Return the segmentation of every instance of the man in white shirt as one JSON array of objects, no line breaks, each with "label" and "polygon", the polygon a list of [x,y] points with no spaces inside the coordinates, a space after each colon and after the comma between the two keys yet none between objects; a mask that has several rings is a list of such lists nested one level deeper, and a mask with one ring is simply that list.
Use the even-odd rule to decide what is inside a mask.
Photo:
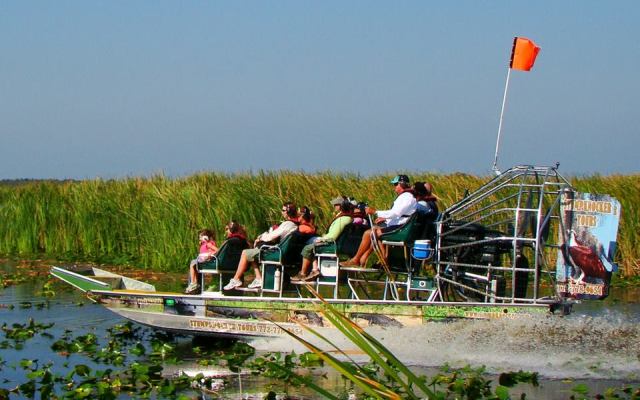
[{"label": "man in white shirt", "polygon": [[[410,178],[406,175],[398,175],[390,181],[394,186],[394,190],[398,195],[393,204],[391,209],[387,210],[379,210],[369,207],[365,209],[366,213],[370,215],[377,214],[375,221],[376,226],[372,228],[377,238],[383,233],[395,230],[404,224],[416,210],[417,206],[417,202],[410,188]],[[359,248],[355,256],[340,265],[347,266],[357,266],[364,267],[370,254],[373,250],[371,239],[371,230],[367,230],[363,235]]]}]

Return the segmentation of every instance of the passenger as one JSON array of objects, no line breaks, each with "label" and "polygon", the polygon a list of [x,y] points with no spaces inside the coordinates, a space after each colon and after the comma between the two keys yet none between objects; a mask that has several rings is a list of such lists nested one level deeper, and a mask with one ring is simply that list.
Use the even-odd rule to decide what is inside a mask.
[{"label": "passenger", "polygon": [[237,238],[247,242],[247,236],[245,228],[235,220],[231,220],[225,227],[225,236],[228,241],[228,239]]},{"label": "passenger", "polygon": [[352,266],[365,267],[369,256],[373,250],[373,246],[371,240],[371,235],[372,229],[377,239],[383,233],[395,230],[407,222],[410,216],[416,211],[417,203],[410,187],[410,181],[408,175],[398,175],[390,181],[394,186],[394,190],[398,195],[393,204],[392,209],[379,211],[370,207],[366,207],[365,212],[369,215],[377,214],[377,217],[374,222],[377,225],[364,232],[361,242],[356,254],[352,258],[340,264],[344,266]]},{"label": "passenger", "polygon": [[431,184],[426,182],[415,182],[413,186],[413,190],[417,203],[417,207],[416,211],[422,214],[434,217],[438,215],[437,197],[432,194],[433,188]]},{"label": "passenger", "polygon": [[366,210],[367,204],[363,202],[358,202],[354,200],[351,200],[351,204],[353,205],[353,213],[352,215],[354,224],[363,225],[369,225],[366,217]]},{"label": "passenger", "polygon": [[200,244],[198,256],[190,262],[189,271],[189,283],[185,291],[186,294],[191,294],[196,292],[200,287],[197,275],[197,267],[198,263],[203,263],[210,260],[218,250],[215,240],[215,234],[212,230],[206,229],[202,229],[198,234]]},{"label": "passenger", "polygon": [[282,216],[286,219],[275,228],[273,226],[270,230],[259,235],[254,242],[254,248],[243,250],[235,275],[224,288],[224,290],[231,290],[236,288],[242,286],[242,277],[245,271],[252,265],[255,271],[255,279],[247,287],[251,289],[262,287],[262,277],[257,262],[260,251],[259,244],[269,243],[273,243],[281,240],[298,229],[298,216],[297,209],[294,203],[290,202],[285,202],[282,207]]},{"label": "passenger", "polygon": [[299,224],[298,229],[302,234],[309,235],[315,235],[317,230],[317,229],[314,223],[315,217],[308,206],[304,206],[299,209],[299,215],[298,222]]},{"label": "passenger", "polygon": [[[320,237],[316,237],[312,243],[306,245],[301,251],[302,257],[302,264],[301,271],[295,276],[290,279],[293,281],[309,281],[319,276],[320,272],[314,260],[315,252],[314,254],[315,247],[314,243],[331,240],[335,241],[343,231],[345,227],[351,223],[352,219],[351,215],[353,206],[347,197],[337,197],[330,201],[334,208],[334,217],[330,225],[326,234]],[[309,272],[313,262],[313,270]]]}]

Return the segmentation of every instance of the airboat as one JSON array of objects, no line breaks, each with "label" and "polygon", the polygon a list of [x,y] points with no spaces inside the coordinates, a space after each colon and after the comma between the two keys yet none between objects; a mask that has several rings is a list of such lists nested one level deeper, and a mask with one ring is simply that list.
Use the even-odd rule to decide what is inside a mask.
[{"label": "airboat", "polygon": [[245,339],[284,336],[289,332],[304,336],[303,324],[319,329],[333,329],[324,317],[319,297],[363,327],[381,326],[399,329],[439,321],[463,319],[525,318],[533,314],[568,314],[577,301],[603,299],[608,295],[611,276],[617,269],[614,259],[621,204],[609,195],[578,192],[558,171],[558,167],[524,165],[504,171],[442,212],[435,218],[415,213],[403,227],[374,239],[380,262],[376,267],[357,268],[340,266],[340,260],[354,254],[362,234],[362,227],[349,226],[335,242],[317,244],[316,255],[321,275],[313,282],[293,282],[289,279],[299,271],[301,248],[307,239],[296,233],[289,235],[279,245],[261,247],[260,263],[264,279],[263,288],[221,292],[222,282],[235,271],[240,253],[245,245],[232,240],[225,242],[214,259],[199,266],[203,286],[208,279],[214,288],[195,295],[156,291],[152,285],[96,268],[81,271],[53,266],[51,274],[85,292],[90,299],[127,319],[164,331],[183,334]]}]

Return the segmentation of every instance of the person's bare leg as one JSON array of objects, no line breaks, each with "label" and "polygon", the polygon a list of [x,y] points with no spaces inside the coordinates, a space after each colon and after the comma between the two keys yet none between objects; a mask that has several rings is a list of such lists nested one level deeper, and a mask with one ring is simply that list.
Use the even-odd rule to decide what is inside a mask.
[{"label": "person's bare leg", "polygon": [[[370,246],[369,247],[359,260],[361,266],[366,266],[368,259],[373,251],[374,251],[374,247],[372,241],[371,235],[369,235],[369,242]],[[386,261],[386,245],[385,247],[380,240],[377,244],[381,251],[381,254],[384,255]],[[373,233],[371,234],[375,234],[376,238],[379,238],[382,233],[381,228],[374,228]]]},{"label": "person's bare leg", "polygon": [[360,262],[361,259],[369,249],[371,245],[371,240],[370,235],[372,230],[370,229],[364,232],[361,242],[357,251],[355,255],[350,259],[346,261],[343,265],[354,266],[361,265]]},{"label": "person's bare leg", "polygon": [[303,275],[308,275],[309,271],[310,266],[311,268],[312,260],[304,258],[302,260],[301,269],[300,273]]},{"label": "person's bare leg", "polygon": [[237,270],[234,276],[234,279],[241,280],[242,277],[248,268],[249,264],[247,260],[246,252],[244,250],[241,254],[240,260],[238,265]]},{"label": "person's bare leg", "polygon": [[358,262],[359,265],[362,266],[366,265],[366,262],[369,256],[373,250],[372,243],[371,234],[369,234],[365,236],[367,237],[363,237],[362,250],[360,256],[360,258],[357,258]]},{"label": "person's bare leg", "polygon": [[196,264],[191,264],[190,267],[190,282],[193,283],[198,283],[197,272]]},{"label": "person's bare leg", "polygon": [[373,249],[371,246],[361,257],[359,260],[359,265],[363,267],[366,266],[367,262],[369,257],[373,251]]},{"label": "person's bare leg", "polygon": [[262,279],[262,277],[260,269],[257,263],[253,263],[254,270],[255,276],[254,280],[255,279],[263,280]]}]

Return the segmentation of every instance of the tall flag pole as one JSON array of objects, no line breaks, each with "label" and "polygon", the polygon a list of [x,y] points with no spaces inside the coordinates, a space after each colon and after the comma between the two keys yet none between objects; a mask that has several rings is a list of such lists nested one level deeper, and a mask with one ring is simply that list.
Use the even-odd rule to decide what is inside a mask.
[{"label": "tall flag pole", "polygon": [[510,63],[508,70],[503,98],[498,130],[497,138],[494,161],[492,170],[499,176],[500,172],[497,167],[497,163],[503,119],[511,70],[513,69],[525,71],[530,71],[534,64],[536,57],[540,50],[540,48],[532,41],[523,37],[514,37]]}]

